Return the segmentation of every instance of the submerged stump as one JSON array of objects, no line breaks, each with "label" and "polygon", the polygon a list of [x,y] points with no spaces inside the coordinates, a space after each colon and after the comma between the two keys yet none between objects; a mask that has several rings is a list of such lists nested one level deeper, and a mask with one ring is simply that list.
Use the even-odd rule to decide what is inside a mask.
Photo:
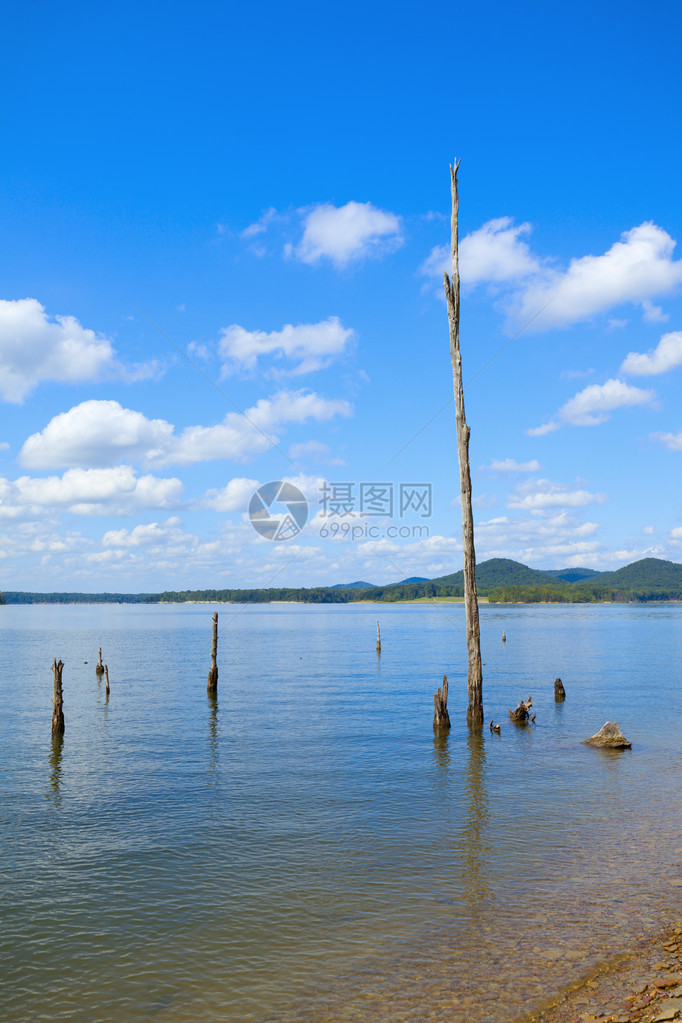
[{"label": "submerged stump", "polygon": [[381,654],[381,641],[379,621],[377,619],[377,631],[376,650],[377,654]]},{"label": "submerged stump", "polygon": [[563,702],[566,697],[565,689],[563,684],[561,678],[556,678],[554,684],[554,697],[556,702]]},{"label": "submerged stump", "polygon": [[99,647],[98,658],[98,662],[95,669],[97,675],[100,676],[104,673],[104,666],[102,662],[102,649],[103,648]]},{"label": "submerged stump", "polygon": [[602,727],[598,733],[583,741],[584,744],[600,748],[611,749],[620,749],[631,748],[632,743],[628,741],[621,732],[617,722],[606,722]]},{"label": "submerged stump", "polygon": [[212,641],[211,664],[207,681],[207,692],[211,695],[215,695],[217,692],[218,676],[217,657],[218,629],[218,614],[216,611],[213,616],[212,625]]},{"label": "submerged stump", "polygon": [[57,662],[55,657],[52,666],[54,681],[53,707],[52,726],[52,735],[63,735],[65,728],[63,708],[62,674],[64,665],[62,661]]},{"label": "submerged stump", "polygon": [[108,671],[108,666],[104,664],[105,688],[105,694],[108,699],[110,692],[109,676]]},{"label": "submerged stump", "polygon": [[448,682],[447,676],[444,673],[442,685],[434,695],[434,713],[433,726],[436,731],[450,730],[451,726],[447,708]]},{"label": "submerged stump", "polygon": [[532,705],[532,699],[530,695],[527,701],[520,700],[518,707],[514,710],[508,709],[508,711],[511,721],[518,724],[525,724],[528,722],[530,709]]}]

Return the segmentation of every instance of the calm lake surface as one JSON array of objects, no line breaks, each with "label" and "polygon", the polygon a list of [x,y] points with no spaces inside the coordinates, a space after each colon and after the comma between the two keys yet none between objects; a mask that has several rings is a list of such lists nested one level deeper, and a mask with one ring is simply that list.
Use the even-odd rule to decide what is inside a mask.
[{"label": "calm lake surface", "polygon": [[[0,725],[2,794],[0,844],[0,1018],[6,1023],[35,1021],[213,1023],[343,1023],[347,1021],[485,1021],[512,1020],[598,963],[679,914],[682,891],[682,839],[680,835],[682,606],[481,606],[485,715],[502,723],[501,735],[467,733],[464,606],[440,605],[8,606],[0,608]],[[618,721],[633,750],[609,754],[580,744],[608,719]],[[64,660],[64,744],[51,744],[52,661]],[[452,733],[437,742],[432,732],[433,693],[447,672]],[[220,611],[218,700],[206,699],[212,612]],[[531,693],[538,723],[525,729],[510,725],[506,710]],[[109,702],[94,670],[100,644],[112,679]],[[554,677],[566,684],[566,703],[554,704]],[[383,653],[375,656],[376,617],[381,621]]]}]

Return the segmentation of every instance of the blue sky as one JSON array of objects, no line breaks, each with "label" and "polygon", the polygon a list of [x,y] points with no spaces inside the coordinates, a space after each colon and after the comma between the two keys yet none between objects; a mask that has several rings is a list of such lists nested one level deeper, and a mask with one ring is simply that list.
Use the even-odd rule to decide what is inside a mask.
[{"label": "blue sky", "polygon": [[[583,565],[606,570],[649,555],[682,561],[682,310],[681,291],[679,7],[671,3],[466,4],[156,4],[101,6],[28,2],[6,15],[3,67],[0,292],[0,588],[97,591],[332,584],[360,578],[379,584],[412,575],[432,577],[461,568],[461,528],[447,320],[441,285],[449,238],[449,162],[459,156],[463,358],[479,559],[507,556],[539,568]],[[290,540],[274,543],[254,531],[248,515],[250,497],[261,484],[290,479],[309,500],[308,524]],[[324,482],[346,488],[345,516],[320,503]],[[430,485],[430,507],[398,503],[416,484]],[[383,488],[373,516],[361,515],[360,498],[373,483]]]}]

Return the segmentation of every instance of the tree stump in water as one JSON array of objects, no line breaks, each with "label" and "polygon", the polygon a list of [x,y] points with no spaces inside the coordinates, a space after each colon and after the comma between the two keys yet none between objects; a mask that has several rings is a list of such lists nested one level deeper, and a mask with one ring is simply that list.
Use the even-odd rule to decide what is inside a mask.
[{"label": "tree stump in water", "polygon": [[554,697],[556,702],[561,702],[565,700],[566,696],[565,690],[562,682],[561,678],[556,678],[554,684]]},{"label": "tree stump in water", "polygon": [[631,748],[631,743],[622,734],[616,722],[606,722],[598,733],[584,741],[583,743],[592,746],[609,749],[620,749]]},{"label": "tree stump in water", "polygon": [[377,619],[377,633],[376,650],[377,654],[381,654],[381,644],[380,629],[379,622]]},{"label": "tree stump in water", "polygon": [[105,688],[105,694],[108,699],[110,692],[109,678],[108,671],[108,666],[104,664]]},{"label": "tree stump in water", "polygon": [[443,675],[442,690],[440,686],[434,696],[434,711],[433,728],[439,731],[449,730],[451,726],[447,707],[448,685],[447,675]]},{"label": "tree stump in water", "polygon": [[527,701],[520,700],[518,707],[514,710],[508,709],[508,711],[511,721],[518,724],[524,724],[528,722],[530,708],[532,705],[532,699],[530,695]]},{"label": "tree stump in water", "polygon": [[98,662],[95,669],[97,675],[100,676],[104,673],[104,667],[102,661],[102,649],[100,646],[98,657]]},{"label": "tree stump in water", "polygon": [[207,692],[210,694],[216,694],[218,681],[217,652],[218,632],[218,612],[213,614],[212,627],[212,642],[211,665],[208,675],[207,686]]},{"label": "tree stump in water", "polygon": [[52,667],[54,679],[53,711],[52,722],[52,735],[63,735],[65,728],[65,724],[63,710],[63,699],[62,680],[63,662],[60,660],[58,664],[55,657]]}]

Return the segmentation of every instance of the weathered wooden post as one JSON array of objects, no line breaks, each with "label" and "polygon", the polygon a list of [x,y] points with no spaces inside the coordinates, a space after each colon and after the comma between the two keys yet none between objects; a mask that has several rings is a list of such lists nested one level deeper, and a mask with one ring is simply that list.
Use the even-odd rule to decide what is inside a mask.
[{"label": "weathered wooden post", "polygon": [[62,673],[64,665],[61,660],[57,663],[56,658],[54,658],[52,667],[54,679],[53,710],[52,723],[52,735],[62,735],[65,730],[65,725],[63,707]]},{"label": "weathered wooden post", "polygon": [[218,613],[214,612],[212,622],[212,641],[211,664],[208,675],[207,686],[207,692],[214,695],[217,691],[218,676],[217,657],[218,629]]},{"label": "weathered wooden post", "polygon": [[433,727],[437,731],[449,730],[451,726],[447,708],[448,682],[447,676],[444,673],[442,685],[442,690],[440,686],[434,696],[434,712]]},{"label": "weathered wooden post", "polygon": [[563,702],[566,697],[565,689],[562,682],[561,678],[556,678],[554,684],[554,694],[555,702]]},{"label": "weathered wooden post", "polygon": [[108,671],[108,666],[104,664],[105,686],[105,694],[108,699],[110,692],[109,678]]},{"label": "weathered wooden post", "polygon": [[98,662],[95,669],[97,676],[100,677],[104,672],[104,667],[102,661],[102,648],[99,646]]},{"label": "weathered wooden post", "polygon": [[460,284],[458,254],[458,196],[457,173],[460,161],[456,160],[454,166],[450,166],[452,211],[451,218],[451,249],[452,279],[445,272],[444,281],[449,324],[450,346],[456,414],[456,430],[462,514],[463,548],[463,566],[466,634],[468,655],[468,699],[467,722],[469,726],[481,727],[484,719],[482,695],[482,666],[480,644],[479,614],[476,583],[476,569],[469,455],[470,429],[467,424],[465,414],[459,334],[460,308]]},{"label": "weathered wooden post", "polygon": [[506,643],[506,634],[503,630],[502,638],[502,642],[505,643]]},{"label": "weathered wooden post", "polygon": [[377,619],[377,633],[376,650],[377,654],[381,654],[381,641],[379,621]]}]

